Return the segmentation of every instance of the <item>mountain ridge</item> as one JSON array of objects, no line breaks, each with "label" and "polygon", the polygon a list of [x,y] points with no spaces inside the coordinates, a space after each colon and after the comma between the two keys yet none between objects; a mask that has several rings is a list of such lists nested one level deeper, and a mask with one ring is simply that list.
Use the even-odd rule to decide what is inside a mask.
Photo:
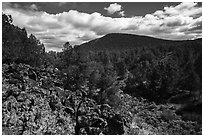
[{"label": "mountain ridge", "polygon": [[139,47],[153,47],[157,46],[174,45],[179,45],[186,42],[193,41],[198,41],[203,38],[201,38],[193,40],[169,40],[156,38],[148,36],[141,35],[137,35],[124,33],[110,33],[102,37],[94,39],[80,45],[79,44],[80,49],[85,50],[118,50],[133,49]]}]

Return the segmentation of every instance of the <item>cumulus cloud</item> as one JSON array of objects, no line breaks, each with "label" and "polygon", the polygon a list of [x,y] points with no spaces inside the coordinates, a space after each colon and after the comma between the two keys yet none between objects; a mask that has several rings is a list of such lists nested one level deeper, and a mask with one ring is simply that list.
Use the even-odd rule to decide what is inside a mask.
[{"label": "cumulus cloud", "polygon": [[[76,10],[69,10],[71,11],[55,14],[50,14],[45,12],[28,9],[15,8],[8,4],[3,3],[3,12],[7,14],[12,15],[14,24],[20,27],[25,27],[29,34],[32,33],[43,42],[45,46],[47,51],[52,50],[58,50],[62,49],[63,44],[68,41],[73,45],[77,45],[82,43],[102,36],[109,33],[121,33],[119,32],[134,34],[151,36],[159,38],[175,40],[190,39],[194,39],[202,36],[202,7],[198,7],[197,3],[182,3],[178,5],[174,6],[166,7],[162,10],[158,10],[151,14],[147,14],[144,16],[122,17],[118,18],[107,17],[97,12],[91,13],[86,13],[80,12]],[[120,7],[119,9],[114,11],[123,14],[124,14]]]},{"label": "cumulus cloud", "polygon": [[180,15],[190,17],[194,17],[194,18],[198,17],[202,15],[202,8],[197,6],[197,3],[191,2],[185,2],[187,3],[182,3],[176,6],[164,7],[164,10],[159,10],[154,13],[154,15],[158,15],[157,16],[162,18],[168,16],[176,16]]},{"label": "cumulus cloud", "polygon": [[105,7],[104,10],[107,10],[108,13],[111,14],[117,13],[122,16],[126,15],[124,13],[124,11],[122,11],[122,6],[116,3],[113,4],[110,4],[109,7]]},{"label": "cumulus cloud", "polygon": [[125,12],[124,11],[120,11],[119,14],[119,15],[124,16],[125,16]]},{"label": "cumulus cloud", "polygon": [[33,10],[38,10],[38,9],[37,5],[33,4],[29,6],[31,7],[30,8]]}]

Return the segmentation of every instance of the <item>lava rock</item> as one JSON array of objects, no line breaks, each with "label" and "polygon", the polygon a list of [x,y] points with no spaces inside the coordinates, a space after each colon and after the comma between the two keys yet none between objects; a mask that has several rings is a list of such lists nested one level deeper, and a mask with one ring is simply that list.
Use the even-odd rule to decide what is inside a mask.
[{"label": "lava rock", "polygon": [[30,70],[29,68],[28,73],[29,78],[34,80],[37,81],[37,75],[35,71],[31,69]]}]

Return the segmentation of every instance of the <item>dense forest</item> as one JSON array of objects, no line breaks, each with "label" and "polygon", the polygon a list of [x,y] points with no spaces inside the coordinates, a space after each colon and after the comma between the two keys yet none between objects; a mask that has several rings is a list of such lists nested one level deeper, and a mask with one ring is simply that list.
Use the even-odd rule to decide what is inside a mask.
[{"label": "dense forest", "polygon": [[202,134],[202,39],[178,41],[163,40],[149,37],[126,34],[109,34],[105,36],[83,44],[75,46],[67,42],[63,46],[63,52],[58,52],[52,51],[46,52],[43,44],[32,34],[28,36],[26,29],[13,25],[11,16],[2,13],[2,120],[2,133],[19,135],[24,134],[32,135],[33,134],[58,134],[62,135],[69,134],[96,134],[114,135],[121,134],[131,135],[152,134],[160,135],[167,134],[175,134],[179,135],[184,134]]}]

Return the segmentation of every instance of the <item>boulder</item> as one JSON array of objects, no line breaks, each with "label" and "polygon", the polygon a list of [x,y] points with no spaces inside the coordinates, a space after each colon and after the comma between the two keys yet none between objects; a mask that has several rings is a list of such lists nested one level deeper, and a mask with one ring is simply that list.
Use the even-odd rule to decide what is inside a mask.
[{"label": "boulder", "polygon": [[74,115],[72,114],[74,114],[74,110],[70,107],[66,107],[65,109],[64,107],[64,111],[68,114]]},{"label": "boulder", "polygon": [[108,134],[117,135],[121,135],[125,133],[124,126],[123,118],[119,115],[117,113],[116,115],[112,117],[107,119]]},{"label": "boulder", "polygon": [[28,73],[29,78],[34,80],[37,81],[37,75],[35,71],[31,69],[30,70],[29,68]]}]

